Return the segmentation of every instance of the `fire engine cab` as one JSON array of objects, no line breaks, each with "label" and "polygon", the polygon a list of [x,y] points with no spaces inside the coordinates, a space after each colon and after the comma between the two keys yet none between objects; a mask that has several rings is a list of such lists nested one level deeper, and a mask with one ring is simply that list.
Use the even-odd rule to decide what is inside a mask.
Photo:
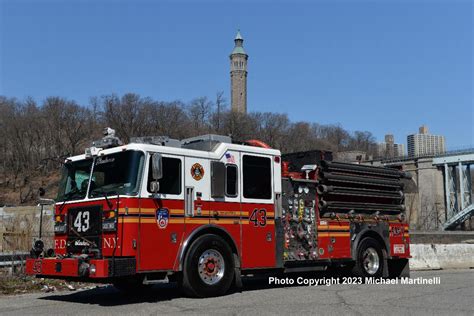
[{"label": "fire engine cab", "polygon": [[112,283],[120,289],[132,289],[164,280],[177,280],[187,294],[200,297],[223,295],[233,286],[241,286],[241,275],[272,271],[281,272],[319,270],[332,266],[349,269],[359,277],[393,277],[408,276],[409,240],[408,227],[404,214],[403,179],[410,175],[394,169],[333,162],[330,152],[313,151],[284,155],[256,139],[234,144],[229,136],[205,135],[179,141],[165,137],[149,137],[133,138],[129,144],[123,145],[111,129],[106,129],[104,138],[95,142],[84,154],[68,158],[65,162],[55,207],[54,249],[45,250],[42,241],[36,241],[26,265],[28,273],[40,277]]}]

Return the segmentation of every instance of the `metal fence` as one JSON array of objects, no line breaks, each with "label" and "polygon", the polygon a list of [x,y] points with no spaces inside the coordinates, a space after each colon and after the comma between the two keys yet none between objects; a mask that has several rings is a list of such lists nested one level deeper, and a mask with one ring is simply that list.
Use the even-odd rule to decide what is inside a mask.
[{"label": "metal fence", "polygon": [[29,253],[25,252],[19,252],[17,253],[0,253],[0,269],[2,269],[9,268],[11,272],[13,272],[18,270],[22,271],[25,264],[26,257],[27,257]]},{"label": "metal fence", "polygon": [[53,246],[54,229],[53,220],[53,205],[43,205],[43,217],[41,221],[41,206],[13,207],[4,207],[0,208],[0,253],[21,253],[28,252],[31,248],[33,241],[39,237],[40,227],[42,221],[42,238],[45,243],[46,248]]}]

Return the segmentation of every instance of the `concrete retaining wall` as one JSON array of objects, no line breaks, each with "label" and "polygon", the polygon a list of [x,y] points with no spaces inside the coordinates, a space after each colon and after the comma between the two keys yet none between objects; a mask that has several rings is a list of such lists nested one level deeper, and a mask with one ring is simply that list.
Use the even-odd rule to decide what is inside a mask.
[{"label": "concrete retaining wall", "polygon": [[460,243],[456,244],[411,244],[410,246],[412,258],[410,261],[410,269],[415,270],[445,269],[456,268],[474,268],[474,244],[465,244]]}]

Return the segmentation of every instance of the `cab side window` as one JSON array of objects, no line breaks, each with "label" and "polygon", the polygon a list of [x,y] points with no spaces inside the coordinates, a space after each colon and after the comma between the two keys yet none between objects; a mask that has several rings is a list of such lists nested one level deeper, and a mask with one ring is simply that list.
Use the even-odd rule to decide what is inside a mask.
[{"label": "cab side window", "polygon": [[226,196],[232,197],[236,197],[238,193],[237,186],[237,174],[238,176],[237,170],[237,166],[235,165],[226,165]]},{"label": "cab side window", "polygon": [[244,154],[243,161],[243,194],[245,198],[260,199],[272,199],[271,167],[271,158],[245,155]]},{"label": "cab side window", "polygon": [[[163,178],[159,180],[159,189],[158,193],[165,194],[173,194],[177,195],[181,194],[182,190],[181,175],[181,160],[176,158],[163,157],[162,160],[163,174]],[[147,186],[148,192],[151,192],[150,188],[150,184],[153,180],[152,173],[152,168],[149,167],[148,176]],[[151,156],[149,162],[149,166],[151,166]]]}]

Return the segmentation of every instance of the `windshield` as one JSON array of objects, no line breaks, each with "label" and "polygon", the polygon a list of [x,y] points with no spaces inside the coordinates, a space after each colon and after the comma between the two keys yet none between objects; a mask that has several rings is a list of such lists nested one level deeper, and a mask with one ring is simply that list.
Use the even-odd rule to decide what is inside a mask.
[{"label": "windshield", "polygon": [[89,178],[90,173],[93,161],[92,159],[78,161],[65,163],[63,168],[62,175],[59,188],[58,193],[57,201],[61,201],[75,199],[82,199],[86,196]]},{"label": "windshield", "polygon": [[[57,201],[80,199],[85,198],[89,184],[89,177],[91,178],[91,182],[89,190],[89,197],[92,198],[108,195],[122,194],[123,195],[134,195],[138,193],[139,183],[139,177],[143,166],[144,156],[142,152],[136,151],[126,151],[98,157],[93,160],[91,159],[65,163],[63,170],[63,175],[60,184]],[[92,175],[90,175],[93,162],[94,164]]]},{"label": "windshield", "polygon": [[143,153],[138,151],[126,151],[96,158],[91,180],[89,195],[91,198],[110,194],[117,194],[134,195],[138,193],[139,181],[138,181],[144,158]]}]

